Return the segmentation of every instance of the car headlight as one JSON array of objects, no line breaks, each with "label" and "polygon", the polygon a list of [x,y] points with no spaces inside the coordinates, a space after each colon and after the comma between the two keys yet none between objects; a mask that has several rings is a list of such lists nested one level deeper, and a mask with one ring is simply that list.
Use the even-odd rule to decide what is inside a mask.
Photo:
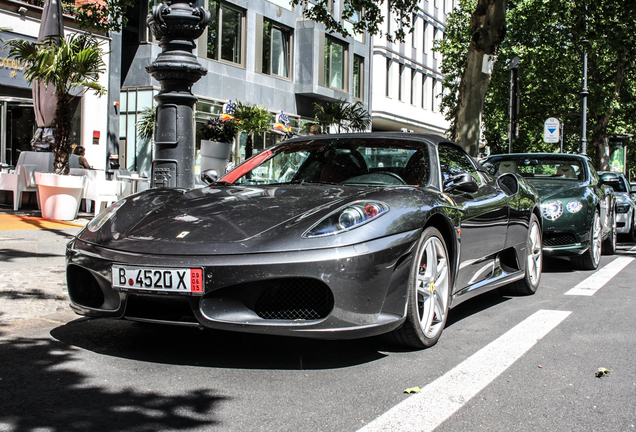
[{"label": "car headlight", "polygon": [[571,213],[576,213],[581,210],[583,206],[581,202],[577,200],[570,200],[566,206],[567,210]]},{"label": "car headlight", "polygon": [[109,207],[104,210],[88,223],[86,227],[89,231],[94,232],[98,231],[116,212],[126,201],[122,200],[117,202],[116,202]]},{"label": "car headlight", "polygon": [[543,217],[549,220],[556,220],[562,215],[563,211],[563,204],[559,201],[551,201],[543,204],[541,206]]},{"label": "car headlight", "polygon": [[630,206],[627,204],[619,204],[621,205],[617,205],[616,208],[617,213],[625,213],[629,212]]},{"label": "car headlight", "polygon": [[310,228],[303,236],[306,237],[315,237],[335,234],[347,231],[367,223],[388,212],[389,208],[386,204],[378,202],[356,202],[348,205],[335,211]]}]

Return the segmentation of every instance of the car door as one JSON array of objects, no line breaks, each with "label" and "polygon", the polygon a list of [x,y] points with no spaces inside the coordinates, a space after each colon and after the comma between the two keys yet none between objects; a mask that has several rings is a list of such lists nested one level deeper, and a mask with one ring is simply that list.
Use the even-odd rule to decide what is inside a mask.
[{"label": "car door", "polygon": [[602,184],[596,171],[589,160],[587,163],[587,167],[589,171],[590,187],[593,189],[599,200],[600,210],[600,216],[602,227],[603,237],[612,229],[612,224],[610,218],[612,213],[613,203],[613,192],[612,188]]},{"label": "car door", "polygon": [[490,277],[494,269],[494,257],[504,246],[507,231],[509,216],[508,198],[492,179],[481,175],[472,159],[459,147],[449,143],[439,143],[438,148],[438,153],[443,184],[453,177],[466,171],[471,174],[479,186],[478,190],[471,193],[452,190],[447,193],[455,203],[460,212],[461,223],[459,268],[455,288],[459,290]]}]

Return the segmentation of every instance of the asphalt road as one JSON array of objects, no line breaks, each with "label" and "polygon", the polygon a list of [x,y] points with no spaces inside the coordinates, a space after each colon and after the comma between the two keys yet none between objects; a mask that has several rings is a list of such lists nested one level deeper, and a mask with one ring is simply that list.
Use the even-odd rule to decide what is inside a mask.
[{"label": "asphalt road", "polygon": [[[125,322],[79,318],[66,310],[0,328],[0,431],[358,431],[384,430],[487,431],[636,431],[636,318],[636,261],[628,261],[615,276],[592,279],[592,295],[565,294],[596,272],[575,271],[567,260],[547,260],[538,293],[528,297],[507,297],[495,293],[484,295],[452,309],[446,330],[437,346],[423,351],[401,351],[379,339],[347,341],[319,341],[258,336]],[[634,245],[621,244],[617,255],[602,257],[601,268],[622,257],[636,258]],[[403,390],[418,386],[422,393],[408,395]],[[595,376],[600,367],[612,372],[600,377]]]}]

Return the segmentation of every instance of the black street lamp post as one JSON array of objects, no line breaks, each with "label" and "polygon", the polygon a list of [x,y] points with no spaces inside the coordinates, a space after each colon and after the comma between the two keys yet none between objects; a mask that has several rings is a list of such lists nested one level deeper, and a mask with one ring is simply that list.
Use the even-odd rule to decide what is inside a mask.
[{"label": "black street lamp post", "polygon": [[587,53],[587,47],[590,42],[586,39],[582,41],[583,47],[583,79],[582,88],[580,93],[582,101],[581,106],[581,148],[580,153],[584,155],[586,154],[586,146],[587,142],[586,133],[586,126],[587,104],[587,98],[589,94],[587,86],[587,64],[588,60]]},{"label": "black street lamp post", "polygon": [[210,18],[210,13],[200,6],[193,8],[189,2],[176,0],[154,5],[146,20],[153,34],[159,41],[162,51],[146,70],[161,84],[161,89],[154,99],[158,102],[155,133],[155,156],[152,163],[152,187],[194,188],[194,155],[195,149],[194,106],[197,100],[191,90],[194,83],[207,73],[207,69],[201,65],[192,53],[195,46],[194,40],[201,36]]}]

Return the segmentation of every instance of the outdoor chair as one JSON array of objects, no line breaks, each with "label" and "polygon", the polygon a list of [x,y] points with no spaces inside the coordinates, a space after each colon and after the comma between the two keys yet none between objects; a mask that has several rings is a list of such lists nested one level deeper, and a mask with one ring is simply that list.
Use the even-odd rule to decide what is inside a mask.
[{"label": "outdoor chair", "polygon": [[[37,187],[35,183],[34,172],[53,172],[53,153],[45,152],[28,152],[24,151],[20,153],[14,174],[4,172],[0,173],[0,190],[12,191],[13,195],[13,207],[14,211],[18,210],[21,204],[23,192],[33,192],[37,194]],[[38,198],[38,209],[39,207],[39,196]]]}]

